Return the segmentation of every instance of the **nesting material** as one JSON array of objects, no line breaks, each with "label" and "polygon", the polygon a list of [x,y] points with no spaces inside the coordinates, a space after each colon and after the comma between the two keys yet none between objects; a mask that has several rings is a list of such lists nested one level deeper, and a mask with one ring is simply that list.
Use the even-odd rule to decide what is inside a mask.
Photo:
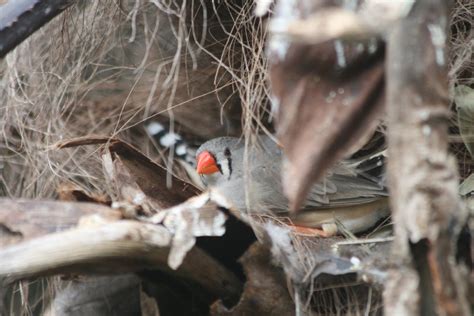
[{"label": "nesting material", "polygon": [[[174,313],[187,303],[200,302],[204,314],[215,300],[239,302],[236,306],[214,304],[211,311],[218,315],[230,315],[251,310],[255,301],[261,313],[298,314],[314,311],[320,314],[366,314],[381,312],[381,284],[385,282],[391,237],[369,233],[356,237],[341,228],[343,235],[323,240],[312,237],[294,235],[288,226],[270,221],[248,220],[264,245],[252,246],[242,260],[247,279],[242,296],[244,277],[238,268],[229,268],[227,260],[235,260],[241,253],[229,255],[230,245],[201,248],[195,247],[196,238],[209,243],[226,238],[246,247],[241,231],[230,234],[221,207],[228,205],[212,192],[201,195],[174,159],[173,148],[156,151],[141,124],[155,118],[169,126],[171,134],[182,132],[196,143],[219,136],[242,136],[248,148],[260,133],[274,134],[274,122],[288,156],[287,191],[296,206],[317,173],[338,159],[353,152],[372,136],[383,110],[384,42],[386,31],[410,10],[414,1],[392,2],[397,10],[385,10],[386,15],[372,15],[379,1],[343,1],[343,8],[324,8],[326,4],[342,1],[245,1],[174,0],[170,1],[76,1],[69,9],[38,31],[0,62],[0,196],[8,198],[0,200],[1,274],[8,282],[62,273],[119,273],[158,269],[143,276],[157,291],[140,292],[142,310]],[[473,87],[472,28],[474,5],[471,0],[455,0],[450,16],[449,54],[438,60],[448,66],[451,98],[456,84]],[[0,286],[0,312],[15,293],[21,293],[16,311],[29,310],[34,296],[27,293],[35,285],[23,281],[19,287]],[[454,127],[455,150],[466,179],[472,171],[472,161]],[[441,41],[436,27],[426,30],[434,44]],[[46,306],[54,299],[54,290],[39,296]],[[320,142],[314,127],[329,138]],[[312,112],[315,102],[327,107]],[[472,191],[468,181],[462,192],[468,194]],[[194,289],[186,297],[183,284]],[[163,293],[180,293],[174,300]],[[218,260],[212,257],[212,250],[221,254]],[[57,294],[57,302],[66,294]]]}]

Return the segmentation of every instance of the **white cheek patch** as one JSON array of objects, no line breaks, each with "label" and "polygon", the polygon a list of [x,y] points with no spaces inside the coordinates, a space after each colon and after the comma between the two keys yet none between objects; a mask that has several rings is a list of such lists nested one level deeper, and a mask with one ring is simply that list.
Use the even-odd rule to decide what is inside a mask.
[{"label": "white cheek patch", "polygon": [[230,160],[226,159],[220,162],[221,171],[224,177],[228,179],[230,178],[231,173],[229,165],[229,161]]}]

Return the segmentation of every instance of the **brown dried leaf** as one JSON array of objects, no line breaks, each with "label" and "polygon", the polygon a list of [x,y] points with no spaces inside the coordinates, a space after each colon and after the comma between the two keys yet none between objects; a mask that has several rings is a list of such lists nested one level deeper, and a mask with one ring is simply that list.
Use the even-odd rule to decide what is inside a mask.
[{"label": "brown dried leaf", "polygon": [[60,142],[54,145],[57,148],[64,148],[87,145],[98,144],[107,144],[108,151],[103,154],[103,164],[105,173],[115,191],[108,194],[131,205],[139,206],[145,208],[145,213],[150,214],[151,210],[164,209],[183,202],[189,198],[198,194],[198,190],[185,182],[172,176],[172,188],[168,187],[166,181],[168,175],[166,170],[155,163],[131,145],[116,138],[110,138],[103,136],[95,136],[91,135],[72,139]]},{"label": "brown dried leaf", "polygon": [[[287,161],[284,169],[283,180],[285,192],[290,202],[291,209],[298,210],[312,184],[330,167],[338,160],[357,150],[373,133],[379,122],[377,120],[383,112],[383,79],[384,73],[383,54],[376,39],[355,43],[345,43],[340,40],[314,45],[295,43],[275,35],[270,42],[270,66],[270,79],[277,106],[277,134],[283,146]],[[302,10],[296,5],[296,10]]]},{"label": "brown dried leaf", "polygon": [[122,141],[115,141],[110,143],[109,148],[110,152],[114,153],[119,161],[128,171],[134,181],[147,197],[153,200],[154,205],[160,208],[167,208],[180,203],[199,193],[199,191],[187,183],[174,177],[172,179],[172,187],[168,188],[166,181],[168,175],[166,170],[156,164],[132,146]]},{"label": "brown dried leaf", "polygon": [[126,218],[135,218],[139,215],[151,216],[152,214],[161,209],[160,204],[152,198],[146,196],[136,182],[129,169],[125,167],[119,157],[112,158],[112,154],[107,150],[102,156],[103,165],[109,186],[113,189],[110,193],[114,198],[113,207],[118,208],[123,212]]},{"label": "brown dried leaf", "polygon": [[110,205],[111,201],[109,197],[105,195],[101,195],[88,192],[83,188],[71,182],[64,182],[59,185],[57,189],[58,197],[59,200],[64,201],[89,202],[97,203],[106,205]]},{"label": "brown dried leaf", "polygon": [[86,135],[88,136],[84,136],[70,139],[58,142],[52,146],[53,148],[60,149],[82,146],[87,145],[91,145],[104,144],[108,142],[111,142],[120,141],[115,138],[99,135]]}]

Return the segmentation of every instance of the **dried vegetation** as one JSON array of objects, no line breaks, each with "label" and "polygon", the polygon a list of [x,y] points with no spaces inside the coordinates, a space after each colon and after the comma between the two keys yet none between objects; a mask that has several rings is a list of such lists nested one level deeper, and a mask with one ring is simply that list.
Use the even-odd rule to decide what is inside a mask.
[{"label": "dried vegetation", "polygon": [[[98,315],[123,302],[123,288],[131,292],[125,311],[152,315],[191,314],[238,315],[258,311],[262,315],[303,313],[312,310],[317,314],[380,314],[382,310],[382,289],[389,263],[390,223],[384,221],[360,240],[346,231],[344,236],[323,240],[290,234],[286,227],[273,224],[255,227],[262,245],[257,244],[253,232],[230,214],[220,211],[226,202],[211,193],[185,203],[185,199],[199,193],[180,166],[173,163],[173,153],[157,148],[144,131],[143,123],[151,119],[167,122],[171,130],[179,132],[193,143],[223,135],[242,136],[250,147],[258,133],[272,134],[274,120],[278,118],[283,142],[294,149],[302,148],[301,143],[291,143],[291,137],[303,131],[291,113],[275,118],[269,102],[276,94],[281,99],[288,95],[284,82],[306,73],[289,73],[301,59],[291,60],[281,68],[266,59],[267,23],[274,7],[265,15],[265,1],[257,1],[262,17],[254,17],[255,1],[153,0],[100,1],[79,1],[34,34],[0,62],[1,129],[0,134],[0,195],[8,199],[0,201],[0,243],[13,246],[0,251],[9,258],[0,267],[0,281],[10,285],[0,291],[0,308],[16,314],[66,314],[75,308]],[[451,13],[449,43],[449,84],[452,101],[457,84],[473,87],[473,1],[457,0]],[[450,138],[464,179],[472,173],[472,160],[461,139],[454,114]],[[369,64],[376,72],[374,82],[360,99],[362,105],[374,89],[381,100],[383,49]],[[331,153],[334,161],[348,153],[322,145],[301,159]],[[111,305],[86,295],[104,290],[110,282],[117,282],[117,291],[107,295]],[[312,169],[315,161],[294,161],[306,168],[293,178],[316,175],[321,171]],[[96,272],[118,274],[114,277],[84,277],[75,275]],[[306,189],[290,183],[296,200]],[[270,74],[280,79],[280,86],[273,81],[273,95],[268,84]],[[384,104],[378,104],[370,114],[380,117]],[[201,236],[221,236],[226,216],[226,235],[219,240]],[[326,101],[326,90],[309,97]],[[353,146],[359,136],[365,136],[362,130],[344,146]],[[243,270],[236,260],[248,249],[242,258]],[[86,304],[97,300],[93,312]],[[350,89],[351,82],[343,81],[344,89]],[[305,124],[318,124],[317,116]],[[329,80],[328,89],[340,83]],[[357,55],[347,63],[360,61]],[[324,61],[318,61],[324,74]],[[64,278],[44,276],[62,274]],[[69,251],[77,256],[71,261]],[[155,215],[156,209],[167,209]]]}]

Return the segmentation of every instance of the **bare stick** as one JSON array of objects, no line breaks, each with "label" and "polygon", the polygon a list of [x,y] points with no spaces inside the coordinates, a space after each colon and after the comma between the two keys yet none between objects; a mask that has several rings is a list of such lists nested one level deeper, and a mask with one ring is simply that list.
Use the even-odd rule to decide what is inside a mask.
[{"label": "bare stick", "polygon": [[389,176],[395,233],[393,252],[395,267],[390,271],[384,294],[386,315],[469,315],[466,290],[468,277],[463,275],[463,269],[455,263],[456,241],[465,217],[458,195],[458,177],[455,159],[448,152],[448,135],[447,131],[449,111],[445,42],[450,0],[419,0],[414,5],[410,14],[397,25],[390,35],[388,44],[387,97],[389,133]]},{"label": "bare stick", "polygon": [[356,245],[374,243],[380,243],[391,242],[395,239],[392,237],[387,237],[383,238],[374,238],[362,239],[343,241],[335,243],[332,247],[338,248],[336,247],[340,246],[351,245]]},{"label": "bare stick", "polygon": [[0,3],[0,58],[3,58],[7,53],[42,26],[75,2],[72,0],[44,0],[40,1],[36,0],[18,0],[16,1],[7,1]]},{"label": "bare stick", "polygon": [[22,279],[61,273],[112,273],[136,271],[146,269],[158,269],[194,282],[200,285],[209,292],[219,297],[238,299],[241,288],[241,283],[234,275],[202,251],[196,248],[191,249],[178,270],[174,271],[169,268],[167,262],[172,237],[169,231],[161,226],[131,221],[120,221],[95,227],[85,227],[48,235],[8,247],[0,250],[0,280],[7,283]]}]

